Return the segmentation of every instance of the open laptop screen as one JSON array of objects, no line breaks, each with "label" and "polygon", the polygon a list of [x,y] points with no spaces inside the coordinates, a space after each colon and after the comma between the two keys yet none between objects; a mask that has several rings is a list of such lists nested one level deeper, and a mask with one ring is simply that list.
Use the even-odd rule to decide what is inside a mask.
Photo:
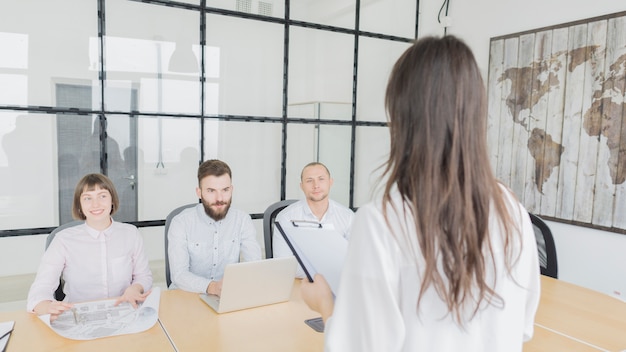
[{"label": "open laptop screen", "polygon": [[272,304],[286,301],[290,299],[296,271],[296,259],[292,256],[282,258],[274,258],[248,262],[236,263],[227,265],[224,272],[221,296],[200,294],[200,298],[218,313],[222,313]]}]

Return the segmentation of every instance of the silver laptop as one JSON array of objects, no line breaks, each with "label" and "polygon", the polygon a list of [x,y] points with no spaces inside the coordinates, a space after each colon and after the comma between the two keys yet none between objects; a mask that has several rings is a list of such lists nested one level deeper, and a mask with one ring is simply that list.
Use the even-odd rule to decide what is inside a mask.
[{"label": "silver laptop", "polygon": [[225,267],[221,296],[200,294],[200,298],[218,313],[222,313],[267,305],[286,301],[290,299],[296,271],[297,260],[293,257],[274,258],[256,261],[230,264]]}]

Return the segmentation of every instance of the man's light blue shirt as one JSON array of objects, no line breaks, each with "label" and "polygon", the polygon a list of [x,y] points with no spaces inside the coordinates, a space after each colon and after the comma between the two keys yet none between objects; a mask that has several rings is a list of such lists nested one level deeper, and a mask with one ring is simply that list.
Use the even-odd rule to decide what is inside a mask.
[{"label": "man's light blue shirt", "polygon": [[172,219],[168,234],[168,250],[170,270],[172,282],[170,289],[179,288],[187,291],[201,293],[205,292],[211,281],[218,281],[222,279],[226,265],[243,261],[261,260],[261,249],[256,236],[256,232],[249,214],[239,210],[231,208],[224,219],[215,221],[207,215],[201,203],[192,208],[186,209]]}]

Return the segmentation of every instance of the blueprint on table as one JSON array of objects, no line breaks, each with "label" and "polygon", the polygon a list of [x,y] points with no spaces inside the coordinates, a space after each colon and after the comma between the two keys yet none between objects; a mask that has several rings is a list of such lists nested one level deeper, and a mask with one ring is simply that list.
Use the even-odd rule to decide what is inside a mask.
[{"label": "blueprint on table", "polygon": [[112,299],[74,304],[74,308],[63,313],[54,321],[50,324],[50,315],[43,315],[39,318],[60,335],[67,338],[77,340],[88,340],[111,336],[141,332],[149,329],[157,322],[160,297],[160,288],[155,287],[143,303],[136,309],[126,302],[113,306],[116,300]]}]

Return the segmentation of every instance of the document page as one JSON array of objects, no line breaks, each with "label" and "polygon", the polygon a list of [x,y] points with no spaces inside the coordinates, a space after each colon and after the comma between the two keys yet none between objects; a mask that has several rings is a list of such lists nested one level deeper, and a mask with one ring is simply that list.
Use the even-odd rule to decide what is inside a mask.
[{"label": "document page", "polygon": [[145,301],[136,310],[130,303],[124,302],[114,307],[115,299],[88,302],[75,304],[73,309],[63,313],[54,321],[50,323],[50,315],[38,316],[42,321],[58,334],[69,339],[78,340],[88,340],[111,336],[141,332],[149,329],[157,322],[160,299],[160,288],[155,287]]},{"label": "document page", "polygon": [[313,277],[317,273],[323,274],[333,293],[336,293],[339,285],[340,277],[344,261],[346,255],[348,242],[340,233],[333,228],[316,227],[306,226],[294,226],[290,220],[289,222],[280,222],[279,230],[282,229],[287,242],[292,245],[296,256],[299,257],[305,270]]},{"label": "document page", "polygon": [[0,351],[5,351],[13,329],[14,327],[14,321],[7,321],[5,322],[0,322]]}]

